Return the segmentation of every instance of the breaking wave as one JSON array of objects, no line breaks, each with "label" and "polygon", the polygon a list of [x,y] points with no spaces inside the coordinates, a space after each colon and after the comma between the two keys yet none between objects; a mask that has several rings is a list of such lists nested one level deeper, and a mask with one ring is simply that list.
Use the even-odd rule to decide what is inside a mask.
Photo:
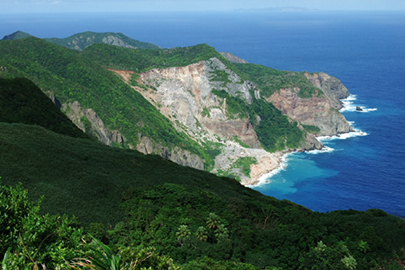
[{"label": "breaking wave", "polygon": [[349,111],[354,112],[358,112],[365,113],[375,111],[377,111],[377,108],[368,108],[365,106],[363,106],[355,104],[356,99],[357,101],[357,96],[355,95],[348,95],[350,96],[345,99],[342,99],[343,107],[340,111],[341,112]]}]

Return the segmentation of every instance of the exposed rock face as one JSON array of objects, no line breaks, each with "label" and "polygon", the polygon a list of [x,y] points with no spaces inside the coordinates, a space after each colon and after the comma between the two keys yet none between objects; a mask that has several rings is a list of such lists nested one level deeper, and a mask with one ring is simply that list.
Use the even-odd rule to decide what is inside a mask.
[{"label": "exposed rock face", "polygon": [[157,154],[167,159],[184,166],[188,166],[194,168],[202,170],[204,169],[204,163],[202,159],[198,155],[190,153],[189,151],[176,147],[172,149],[167,148],[160,145],[155,145],[148,137],[140,136],[140,142],[137,144],[136,149],[141,152],[145,154]]},{"label": "exposed rock face", "polygon": [[342,109],[342,104],[340,100],[348,97],[349,93],[348,89],[344,86],[340,80],[325,73],[321,72],[319,73],[310,74],[305,72],[305,76],[310,80],[313,85],[321,89],[330,100],[332,107],[336,109]]},{"label": "exposed rock face", "polygon": [[[155,69],[139,74],[138,83],[148,89],[132,86],[147,99],[181,131],[200,144],[211,143],[215,144],[220,153],[215,157],[213,173],[224,171],[238,176],[242,183],[248,185],[256,183],[261,176],[268,173],[279,166],[282,155],[290,151],[301,150],[322,149],[323,145],[311,134],[307,134],[299,149],[287,149],[283,152],[271,153],[264,150],[249,119],[238,114],[234,115],[228,111],[227,100],[216,95],[214,90],[225,91],[231,96],[238,97],[248,104],[252,104],[253,94],[256,99],[261,99],[260,90],[251,82],[242,80],[237,74],[230,70],[217,58],[213,58],[207,61],[203,61],[183,67],[175,67],[164,69]],[[334,135],[351,131],[351,127],[344,117],[337,110],[341,105],[339,99],[348,95],[348,91],[339,80],[323,73],[311,75],[307,74],[307,78],[324,93],[308,98],[300,98],[298,94],[300,88],[282,89],[265,100],[271,102],[285,114],[300,124],[318,126],[320,130],[320,135]],[[165,158],[186,166],[203,169],[205,164],[200,157],[177,147],[170,149],[150,140],[146,137],[140,136],[136,149],[146,154],[159,154]],[[245,175],[242,169],[235,165],[239,159],[248,157],[255,161],[250,167],[250,175]],[[113,70],[125,81],[129,84],[133,72]]]},{"label": "exposed rock face", "polygon": [[[211,172],[216,173],[220,170],[227,171],[231,174],[239,176],[242,184],[247,185],[254,185],[261,176],[268,173],[277,168],[280,164],[281,158],[286,152],[269,153],[263,149],[247,148],[242,147],[238,144],[231,141],[226,141],[222,149],[222,153],[215,158],[215,169]],[[239,158],[249,157],[253,158],[257,161],[250,166],[250,175],[243,175],[241,168],[233,166],[233,165]]]},{"label": "exposed rock face", "polygon": [[[242,81],[240,77],[233,72],[227,69],[225,65],[216,58],[213,58],[208,61],[203,61],[184,67],[176,67],[164,69],[153,69],[147,72],[140,74],[140,80],[145,84],[154,89],[147,92],[139,91],[154,104],[159,104],[163,106],[156,106],[160,111],[175,123],[177,121],[182,125],[186,127],[185,131],[193,138],[211,137],[218,135],[228,138],[235,136],[243,142],[253,147],[261,146],[257,136],[248,119],[234,119],[236,116],[230,116],[227,110],[226,101],[218,97],[212,93],[212,89],[224,90],[231,95],[240,97],[250,104],[252,99],[249,91],[254,87],[251,83]],[[216,81],[217,72],[223,72],[227,77],[228,82]]]},{"label": "exposed rock face", "polygon": [[325,96],[323,97],[301,98],[298,96],[299,88],[289,88],[285,89],[281,89],[265,100],[271,102],[285,114],[301,124],[316,126],[320,128],[320,135],[325,136],[329,136],[336,135],[340,133],[346,133],[352,131],[352,128],[343,115],[338,112],[331,104],[329,98]]},{"label": "exposed rock face", "polygon": [[231,53],[227,52],[220,52],[221,55],[231,62],[236,63],[247,63],[249,62],[236,56]]},{"label": "exposed rock face", "polygon": [[47,91],[46,94],[56,106],[60,109],[61,109],[62,105],[58,99],[56,97],[51,91]]},{"label": "exposed rock face", "polygon": [[261,148],[261,146],[253,126],[247,119],[231,119],[227,121],[220,122],[210,119],[205,118],[201,123],[205,127],[214,134],[221,134],[227,137],[231,138],[236,137],[249,146],[253,148]]},{"label": "exposed rock face", "polygon": [[103,43],[104,43],[117,46],[128,48],[137,48],[135,47],[130,45],[126,43],[126,42],[119,38],[112,35],[108,35],[110,36],[105,37],[102,39]]},{"label": "exposed rock face", "polygon": [[87,109],[83,108],[79,102],[75,101],[76,102],[66,104],[62,104],[62,109],[71,120],[74,123],[82,130],[95,136],[98,140],[107,145],[111,145],[113,143],[118,143],[124,146],[125,139],[123,135],[117,130],[110,131],[104,124],[97,114],[93,109]]},{"label": "exposed rock face", "polygon": [[308,133],[306,138],[302,144],[301,145],[301,150],[306,151],[317,149],[321,149],[325,146],[322,143],[317,140],[315,136],[309,133]]}]

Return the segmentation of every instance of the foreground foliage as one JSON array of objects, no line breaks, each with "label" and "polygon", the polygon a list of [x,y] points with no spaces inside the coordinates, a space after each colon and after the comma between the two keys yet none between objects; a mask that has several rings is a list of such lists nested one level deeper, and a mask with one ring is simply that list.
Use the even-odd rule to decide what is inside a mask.
[{"label": "foreground foliage", "polygon": [[100,269],[111,269],[146,269],[150,267],[154,269],[179,269],[168,256],[160,256],[154,248],[132,247],[124,248],[115,252],[109,247],[98,240],[86,234],[76,219],[65,216],[58,216],[40,215],[39,211],[41,202],[33,203],[28,198],[28,192],[20,184],[15,187],[0,186],[0,254],[4,254],[1,264],[2,269]]},{"label": "foreground foliage", "polygon": [[[40,215],[40,202],[34,203],[28,199],[28,191],[20,184],[14,187],[0,186],[0,254],[4,254],[2,261],[2,269],[194,269],[335,269],[400,269],[405,258],[404,249],[405,221],[387,214],[380,210],[358,211],[339,211],[327,214],[314,213],[297,205],[270,199],[264,205],[257,200],[245,201],[232,199],[225,201],[209,192],[173,184],[166,184],[161,186],[128,190],[125,194],[123,206],[128,217],[109,231],[103,224],[93,224],[84,231],[76,219],[65,216]],[[89,235],[98,235],[99,240]]]}]

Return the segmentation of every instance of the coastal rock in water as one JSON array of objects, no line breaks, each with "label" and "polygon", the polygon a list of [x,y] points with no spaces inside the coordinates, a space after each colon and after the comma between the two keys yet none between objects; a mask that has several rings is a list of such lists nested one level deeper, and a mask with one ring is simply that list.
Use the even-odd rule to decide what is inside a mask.
[{"label": "coastal rock in water", "polygon": [[302,151],[308,151],[317,149],[318,150],[322,149],[324,146],[321,142],[317,140],[315,136],[313,134],[307,133],[307,135],[304,141],[300,146]]},{"label": "coastal rock in water", "polygon": [[363,110],[360,106],[356,106],[356,111],[363,111]]}]

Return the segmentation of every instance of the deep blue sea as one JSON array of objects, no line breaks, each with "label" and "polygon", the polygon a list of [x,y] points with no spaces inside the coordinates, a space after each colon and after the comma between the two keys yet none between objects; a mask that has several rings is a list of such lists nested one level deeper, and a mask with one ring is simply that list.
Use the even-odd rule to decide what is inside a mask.
[{"label": "deep blue sea", "polygon": [[[281,199],[287,199],[317,211],[330,211],[340,209],[365,210],[371,208],[380,208],[389,213],[405,218],[405,20],[405,13],[358,12],[249,13],[179,13],[105,14],[3,15],[0,19],[0,37],[20,29],[38,37],[65,37],[82,31],[121,32],[132,38],[153,43],[165,48],[206,43],[221,51],[230,52],[251,62],[283,70],[318,72],[323,71],[340,79],[353,95],[345,102],[347,109],[343,113],[364,136],[348,136],[323,141],[330,151],[294,154],[287,156],[285,168],[269,179],[269,184],[254,188],[262,193]],[[365,112],[354,112],[356,105],[364,107]]]}]

